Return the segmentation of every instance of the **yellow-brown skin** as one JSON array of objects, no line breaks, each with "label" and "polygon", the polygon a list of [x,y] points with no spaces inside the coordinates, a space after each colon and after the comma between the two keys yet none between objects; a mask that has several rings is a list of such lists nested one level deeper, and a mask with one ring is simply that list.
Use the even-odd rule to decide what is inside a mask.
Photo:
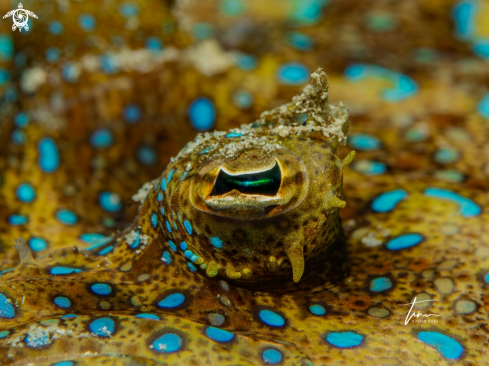
[{"label": "yellow-brown skin", "polygon": [[[2,363],[48,365],[65,360],[76,360],[77,365],[112,364],[262,364],[261,351],[272,346],[284,354],[283,364],[348,365],[484,365],[487,361],[487,330],[489,302],[488,270],[487,123],[475,109],[486,89],[479,87],[484,78],[485,62],[476,58],[466,44],[450,37],[453,25],[450,15],[452,3],[429,1],[391,3],[347,1],[331,1],[320,23],[301,29],[315,39],[315,50],[307,52],[292,49],[281,36],[292,29],[287,24],[291,3],[282,0],[272,4],[251,0],[243,17],[222,17],[211,0],[182,6],[193,22],[212,22],[219,36],[251,17],[253,32],[245,33],[238,48],[259,58],[258,66],[251,72],[232,67],[209,78],[179,59],[149,72],[119,72],[112,76],[99,71],[84,71],[79,83],[43,84],[34,97],[19,90],[18,102],[2,104],[0,139],[1,192],[0,205],[3,269],[18,265],[18,253],[12,249],[15,237],[47,237],[51,251],[35,253],[37,265],[25,265],[2,277],[2,290],[15,304],[16,318],[0,319],[2,329],[9,329],[9,335],[1,340]],[[110,256],[111,264],[95,252],[86,257],[70,248],[87,246],[77,236],[87,232],[113,232],[101,224],[103,217],[121,220],[117,228],[124,230],[136,214],[134,207],[112,215],[99,208],[98,194],[106,188],[119,193],[126,204],[141,184],[159,175],[168,161],[194,136],[187,117],[188,104],[196,97],[206,95],[215,101],[218,117],[216,128],[222,130],[255,120],[261,112],[288,100],[299,88],[280,84],[276,79],[277,68],[285,62],[300,60],[312,69],[320,65],[329,71],[334,96],[355,109],[354,132],[368,133],[382,139],[382,147],[373,151],[362,151],[357,159],[380,160],[388,165],[390,173],[366,177],[355,164],[345,175],[343,219],[350,266],[349,277],[331,286],[331,278],[303,278],[292,290],[279,286],[271,294],[231,285],[228,293],[216,279],[189,271],[182,256],[173,255],[170,267],[158,258],[169,249],[165,242],[150,245],[141,256],[122,242]],[[128,19],[118,18],[118,3],[71,2],[68,13],[52,0],[23,4],[39,16],[30,35],[14,34],[16,48],[29,54],[26,69],[38,64],[45,70],[59,70],[63,63],[52,65],[45,61],[45,48],[57,45],[71,62],[109,47],[111,35],[122,34],[133,50],[144,46],[144,38],[160,33],[162,23],[174,20],[165,2],[139,2],[139,34],[125,24]],[[390,82],[375,79],[356,83],[344,80],[342,71],[359,57],[411,74],[420,85],[422,92],[400,103],[387,103],[379,95]],[[49,103],[53,91],[60,91],[68,102],[48,123],[31,118],[24,146],[12,144],[13,116],[20,111],[32,111]],[[461,357],[453,362],[416,337],[418,330],[434,329],[457,340],[465,348]],[[62,163],[57,173],[45,174],[38,169],[37,142],[47,134],[58,142]],[[482,208],[481,216],[464,218],[455,203],[424,196],[423,191],[430,186],[448,189],[470,199]],[[439,301],[421,312],[440,314],[440,323],[404,325],[407,303],[422,295]],[[88,337],[62,336],[43,348],[31,349],[23,341],[31,325],[47,329],[54,324],[59,331],[71,331]],[[402,16],[396,31],[387,33],[363,30],[364,15],[371,10],[386,10]],[[155,353],[148,342],[169,328],[185,337],[183,351],[170,354]],[[409,195],[390,213],[371,212],[370,203],[379,194],[403,187]],[[236,334],[232,343],[218,344],[204,334],[211,313],[221,313],[226,319],[222,327]],[[353,331],[366,336],[362,346],[339,350],[325,341],[326,334],[334,331]],[[420,232],[426,239],[418,246],[395,252],[384,249],[388,239],[409,232]],[[169,312],[156,306],[169,287],[188,292],[190,300],[184,307]],[[94,38],[107,42],[88,46],[77,22],[80,13],[94,13],[98,22]],[[110,149],[96,150],[89,145],[90,134],[100,126],[113,128],[116,142]],[[86,325],[99,316],[112,317],[118,325],[111,338],[90,335]],[[255,311],[262,306],[281,312],[287,319],[286,327],[276,329],[260,322]],[[133,156],[141,142],[155,146],[161,164],[150,167],[141,166]],[[129,102],[140,103],[145,114],[141,123],[130,125],[121,120],[121,109]],[[460,160],[443,166],[432,158],[442,142],[460,151]],[[82,266],[87,270],[80,275],[52,276],[43,270],[48,263]],[[183,49],[192,43],[192,35],[176,27],[179,32],[162,35],[164,44]],[[412,58],[418,48],[430,46],[450,57],[426,64]],[[232,94],[241,85],[255,97],[253,107],[243,110],[233,105]],[[26,180],[36,188],[36,201],[26,204],[16,199],[15,188]],[[69,227],[58,222],[53,215],[62,206],[77,212],[81,222]],[[395,288],[381,293],[369,292],[370,279],[376,276],[391,276]],[[91,293],[86,284],[96,282],[111,283],[116,295],[105,297]],[[449,168],[465,174],[465,181],[456,183],[443,181],[434,173]],[[425,141],[410,141],[406,135],[420,123],[428,126],[429,136]],[[150,212],[140,211],[141,230],[159,239],[161,230],[153,233]],[[63,19],[66,33],[61,38],[45,32],[51,20]],[[28,225],[12,227],[6,222],[12,212],[29,215]],[[62,295],[72,298],[72,308],[62,309],[53,305],[53,296]],[[14,84],[20,79],[21,67],[1,59],[2,66],[13,70]],[[325,305],[328,314],[318,317],[307,309],[316,302]],[[134,318],[139,312],[157,312],[160,321]],[[380,242],[379,246],[366,246],[363,239],[372,236]],[[464,300],[476,305],[474,311],[462,313]],[[76,312],[79,318],[59,320],[60,315]],[[11,34],[11,23],[3,22],[4,34]],[[338,156],[345,157],[351,148],[340,148]],[[405,125],[405,116],[414,118],[414,125]],[[12,9],[2,2],[2,15]],[[470,73],[460,65],[471,62]],[[104,164],[94,164],[94,158],[102,158]],[[79,46],[65,48],[75,39]],[[23,348],[11,346],[16,338]]]}]

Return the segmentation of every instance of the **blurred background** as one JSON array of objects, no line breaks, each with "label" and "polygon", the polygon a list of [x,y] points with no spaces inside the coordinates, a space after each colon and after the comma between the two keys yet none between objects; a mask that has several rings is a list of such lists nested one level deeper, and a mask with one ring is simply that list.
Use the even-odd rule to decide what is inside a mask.
[{"label": "blurred background", "polygon": [[[354,217],[370,198],[401,180],[436,182],[437,186],[482,190],[489,189],[489,91],[489,0],[413,0],[409,1],[379,0],[129,0],[27,0],[22,2],[1,0],[0,15],[19,10],[0,21],[0,243],[1,269],[11,267],[18,258],[8,251],[16,237],[23,236],[38,256],[44,256],[55,248],[67,245],[89,246],[132,220],[138,208],[131,198],[144,183],[159,176],[171,158],[199,132],[227,129],[252,122],[264,111],[289,101],[307,82],[312,71],[321,66],[330,76],[330,102],[343,101],[350,110],[351,134],[348,145],[337,152],[342,158],[352,148],[360,152],[345,176],[345,190],[348,206],[341,214],[346,219]],[[12,30],[13,21],[27,21],[28,28]],[[38,18],[29,15],[23,9],[33,12]]]}]

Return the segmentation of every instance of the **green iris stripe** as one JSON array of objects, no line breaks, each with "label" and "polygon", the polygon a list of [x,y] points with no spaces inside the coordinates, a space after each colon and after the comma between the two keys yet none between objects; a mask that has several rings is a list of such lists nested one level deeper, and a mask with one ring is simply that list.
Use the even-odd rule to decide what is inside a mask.
[{"label": "green iris stripe", "polygon": [[270,185],[274,183],[274,180],[270,178],[266,178],[252,181],[242,181],[228,178],[226,182],[231,183],[237,186],[244,187],[260,187]]}]

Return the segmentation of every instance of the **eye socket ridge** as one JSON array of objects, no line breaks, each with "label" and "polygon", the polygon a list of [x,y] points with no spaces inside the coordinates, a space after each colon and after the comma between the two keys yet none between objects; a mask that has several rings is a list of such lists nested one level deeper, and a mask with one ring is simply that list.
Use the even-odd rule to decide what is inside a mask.
[{"label": "eye socket ridge", "polygon": [[233,190],[236,190],[243,194],[273,196],[277,195],[280,188],[282,177],[281,171],[279,166],[276,161],[275,164],[271,169],[255,173],[249,173],[233,175],[227,173],[221,169],[215,182],[210,196],[214,196],[223,195]]}]

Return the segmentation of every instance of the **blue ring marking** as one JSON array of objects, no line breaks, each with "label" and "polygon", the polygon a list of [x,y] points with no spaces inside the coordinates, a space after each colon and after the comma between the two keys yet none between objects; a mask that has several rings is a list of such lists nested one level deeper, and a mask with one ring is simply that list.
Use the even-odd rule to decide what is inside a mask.
[{"label": "blue ring marking", "polygon": [[17,127],[22,128],[26,127],[28,124],[30,119],[28,114],[26,113],[18,113],[15,117],[14,121]]},{"label": "blue ring marking", "polygon": [[233,138],[242,136],[242,133],[241,133],[231,132],[233,133],[229,133],[224,136],[227,138]]},{"label": "blue ring marking", "polygon": [[407,234],[401,235],[392,239],[388,241],[386,247],[391,250],[398,250],[408,248],[414,246],[418,244],[423,240],[423,236],[419,234],[415,233],[409,233],[411,234]]},{"label": "blue ring marking", "polygon": [[[236,106],[243,109],[250,108],[253,103],[253,99],[254,101],[252,94],[246,91],[237,91],[233,96],[233,101]],[[201,152],[202,155],[205,152],[203,151],[208,149],[207,148]]]},{"label": "blue ring marking", "polygon": [[230,341],[234,339],[234,334],[228,331],[218,328],[211,326],[210,326],[206,328],[205,332],[207,336],[208,337],[213,340],[217,342],[225,343]]},{"label": "blue ring marking", "polygon": [[157,198],[158,202],[161,202],[163,200],[163,196],[161,192],[159,193],[158,194]]},{"label": "blue ring marking", "polygon": [[489,118],[489,93],[487,93],[479,103],[477,108],[480,115],[485,118]]},{"label": "blue ring marking", "polygon": [[39,164],[42,171],[46,173],[51,173],[57,170],[59,166],[59,153],[56,144],[53,139],[45,137],[41,139],[38,144],[39,158]]},{"label": "blue ring marking", "polygon": [[13,41],[11,36],[2,34],[1,36],[0,34],[0,59],[3,60],[7,61],[11,60],[14,54],[14,46]]},{"label": "blue ring marking", "polygon": [[113,247],[115,246],[111,245],[107,247],[98,252],[98,255],[105,255],[112,251],[115,248]]},{"label": "blue ring marking", "polygon": [[64,275],[78,273],[82,272],[82,270],[77,268],[61,267],[53,267],[50,271],[51,274],[54,275]]},{"label": "blue ring marking", "polygon": [[69,210],[65,209],[62,209],[57,211],[55,215],[58,220],[62,223],[66,225],[74,225],[78,222],[78,218],[76,214]]},{"label": "blue ring marking", "polygon": [[256,57],[252,55],[241,54],[237,56],[236,62],[237,66],[241,69],[248,71],[254,69],[257,65],[257,57]]},{"label": "blue ring marking", "polygon": [[55,297],[53,301],[55,305],[61,308],[69,308],[71,305],[71,301],[69,298],[61,296]]},{"label": "blue ring marking", "polygon": [[318,304],[314,304],[310,306],[309,305],[309,310],[312,314],[317,316],[321,316],[326,314],[326,309],[322,306]]},{"label": "blue ring marking", "polygon": [[139,121],[141,117],[142,113],[141,108],[136,104],[129,104],[124,107],[123,112],[123,117],[126,122],[131,123],[135,123]]},{"label": "blue ring marking", "polygon": [[185,241],[180,244],[180,249],[184,251],[186,251],[188,248],[188,246],[186,242]]},{"label": "blue ring marking", "polygon": [[382,144],[380,140],[376,137],[368,134],[354,134],[348,137],[348,142],[353,148],[364,151],[370,151],[375,150],[381,148]]},{"label": "blue ring marking", "polygon": [[161,188],[165,193],[166,191],[167,185],[166,178],[163,178],[163,179],[161,183]]},{"label": "blue ring marking", "polygon": [[41,251],[46,249],[48,245],[47,246],[47,242],[45,239],[38,237],[32,237],[28,242],[31,249],[36,252]]},{"label": "blue ring marking", "polygon": [[459,206],[459,212],[462,216],[467,217],[473,217],[478,215],[481,213],[481,209],[475,202],[452,191],[443,189],[430,187],[425,190],[424,194],[429,197],[431,197],[448,200],[458,204]]},{"label": "blue ring marking", "polygon": [[197,270],[197,269],[191,262],[187,262],[187,265],[192,272],[196,272]]},{"label": "blue ring marking", "polygon": [[13,214],[9,216],[8,221],[11,225],[16,226],[27,224],[28,220],[27,216],[23,215]]},{"label": "blue ring marking", "polygon": [[164,251],[162,255],[162,256],[161,260],[167,264],[170,264],[172,260],[171,257],[171,255],[169,251]]},{"label": "blue ring marking", "polygon": [[199,97],[194,100],[190,105],[188,109],[188,114],[190,118],[191,124],[196,130],[203,131],[211,129],[214,126],[216,118],[216,112],[214,104],[209,98],[203,97]]},{"label": "blue ring marking", "polygon": [[477,1],[473,0],[465,0],[457,2],[452,9],[452,18],[455,24],[455,35],[461,40],[469,40],[473,37],[475,28],[475,17],[478,10]]},{"label": "blue ring marking", "polygon": [[166,225],[167,231],[171,233],[172,231],[171,226],[169,222],[170,221],[166,221]]},{"label": "blue ring marking", "polygon": [[262,354],[262,358],[266,365],[267,364],[277,364],[281,362],[283,358],[282,354],[278,350],[271,348],[264,350]]},{"label": "blue ring marking", "polygon": [[62,319],[67,319],[79,317],[75,314],[67,314],[60,317]]},{"label": "blue ring marking", "polygon": [[99,202],[101,206],[105,211],[110,212],[115,212],[119,211],[122,207],[122,203],[120,198],[118,194],[117,193],[109,192],[101,192],[99,195]]},{"label": "blue ring marking", "polygon": [[6,331],[1,331],[0,334],[0,339],[2,339],[8,336],[10,331],[8,330],[4,330]]},{"label": "blue ring marking", "polygon": [[230,16],[236,16],[240,14],[244,11],[245,6],[245,2],[242,0],[223,0],[220,6],[221,10],[225,15]]},{"label": "blue ring marking", "polygon": [[141,163],[147,166],[151,166],[157,163],[157,155],[155,151],[152,147],[143,145],[145,146],[143,146],[139,147],[137,151],[137,156],[138,158]]},{"label": "blue ring marking", "polygon": [[174,308],[179,306],[183,304],[185,300],[185,296],[181,293],[174,293],[169,295],[159,302],[158,301],[158,306],[164,308]]},{"label": "blue ring marking", "polygon": [[112,293],[112,288],[110,285],[103,283],[97,283],[92,285],[91,284],[91,289],[95,294],[105,296],[103,295],[108,295]]},{"label": "blue ring marking", "polygon": [[211,243],[215,248],[220,249],[223,247],[223,241],[218,237],[211,237],[210,240]]},{"label": "blue ring marking", "polygon": [[152,344],[154,350],[161,353],[169,353],[179,351],[182,345],[182,340],[180,336],[176,334],[172,333],[166,333],[160,337],[155,340]]},{"label": "blue ring marking", "polygon": [[137,315],[134,317],[136,318],[148,319],[153,320],[160,320],[158,316],[156,314],[148,313],[141,313]]},{"label": "blue ring marking", "polygon": [[349,348],[359,346],[363,341],[363,336],[359,334],[352,332],[342,332],[338,333],[329,333],[326,338],[329,343],[337,347],[342,348]]},{"label": "blue ring marking", "polygon": [[173,176],[174,172],[173,168],[168,174],[168,176],[167,183],[169,184]]},{"label": "blue ring marking", "polygon": [[280,315],[272,311],[265,309],[264,309],[259,312],[259,316],[262,321],[266,324],[270,326],[279,327],[281,327],[285,325],[285,319]]},{"label": "blue ring marking", "polygon": [[305,34],[298,32],[292,32],[290,33],[289,33],[287,38],[290,45],[297,49],[301,50],[302,51],[307,51],[313,48],[313,41],[311,37]]},{"label": "blue ring marking", "polygon": [[78,19],[79,26],[85,31],[89,32],[94,30],[96,26],[96,21],[94,17],[90,14],[84,13],[79,16]]},{"label": "blue ring marking", "polygon": [[177,252],[177,248],[175,244],[171,241],[168,241],[168,244],[173,251],[176,252]]},{"label": "blue ring marking", "polygon": [[371,205],[371,207],[374,211],[383,213],[388,212],[394,209],[398,203],[407,197],[407,191],[400,189],[395,190],[383,193],[374,199]]},{"label": "blue ring marking", "polygon": [[183,223],[185,228],[189,235],[192,235],[193,231],[193,229],[191,223],[187,220],[186,219]]},{"label": "blue ring marking", "polygon": [[452,359],[458,359],[462,354],[464,350],[461,344],[452,338],[443,334],[439,332],[431,331],[425,331],[418,333],[418,338],[422,341],[433,347],[439,351],[445,358]]},{"label": "blue ring marking", "polygon": [[63,361],[52,365],[53,366],[74,366],[73,362],[67,361]]},{"label": "blue ring marking", "polygon": [[152,52],[157,52],[162,51],[164,46],[162,41],[160,38],[152,36],[153,37],[148,37],[145,42],[145,47],[151,51]]},{"label": "blue ring marking", "polygon": [[300,63],[295,62],[291,62],[282,65],[277,72],[277,77],[280,83],[288,85],[299,85],[307,82],[309,77],[310,73],[309,69],[304,65]]},{"label": "blue ring marking", "polygon": [[393,285],[391,279],[387,277],[378,277],[374,279],[373,279],[370,284],[370,290],[374,292],[382,292],[391,289]]},{"label": "blue ring marking", "polygon": [[53,21],[49,24],[48,28],[49,32],[53,35],[59,35],[63,33],[64,29],[63,23],[62,23],[59,21]]},{"label": "blue ring marking", "polygon": [[45,52],[45,56],[46,60],[50,63],[54,63],[58,61],[60,57],[61,53],[61,52],[58,48],[54,47],[49,47]]},{"label": "blue ring marking", "polygon": [[13,318],[15,315],[15,311],[10,299],[6,299],[8,298],[0,292],[0,317],[5,318]]},{"label": "blue ring marking", "polygon": [[114,321],[110,318],[100,318],[95,320],[89,325],[89,327],[91,332],[99,336],[108,337],[110,337],[114,332],[115,325]]},{"label": "blue ring marking", "polygon": [[132,3],[124,3],[120,5],[119,10],[121,14],[122,15],[126,17],[131,17],[137,15],[139,12],[138,6]]},{"label": "blue ring marking", "polygon": [[151,216],[151,222],[154,228],[156,228],[158,223],[158,219],[156,213],[153,213]]},{"label": "blue ring marking", "polygon": [[113,134],[111,130],[107,128],[100,128],[93,132],[93,133],[90,138],[90,142],[93,147],[101,149],[101,148],[105,148],[109,147],[113,145],[114,139]]},{"label": "blue ring marking", "polygon": [[21,145],[25,143],[25,133],[21,130],[17,129],[13,131],[11,137],[12,142],[17,145]]},{"label": "blue ring marking", "polygon": [[34,200],[36,195],[34,189],[31,185],[26,183],[22,183],[17,187],[16,194],[18,198],[22,201],[26,203],[30,203]]},{"label": "blue ring marking", "polygon": [[188,250],[187,249],[184,253],[185,258],[190,259],[192,257],[193,253],[192,251]]}]

